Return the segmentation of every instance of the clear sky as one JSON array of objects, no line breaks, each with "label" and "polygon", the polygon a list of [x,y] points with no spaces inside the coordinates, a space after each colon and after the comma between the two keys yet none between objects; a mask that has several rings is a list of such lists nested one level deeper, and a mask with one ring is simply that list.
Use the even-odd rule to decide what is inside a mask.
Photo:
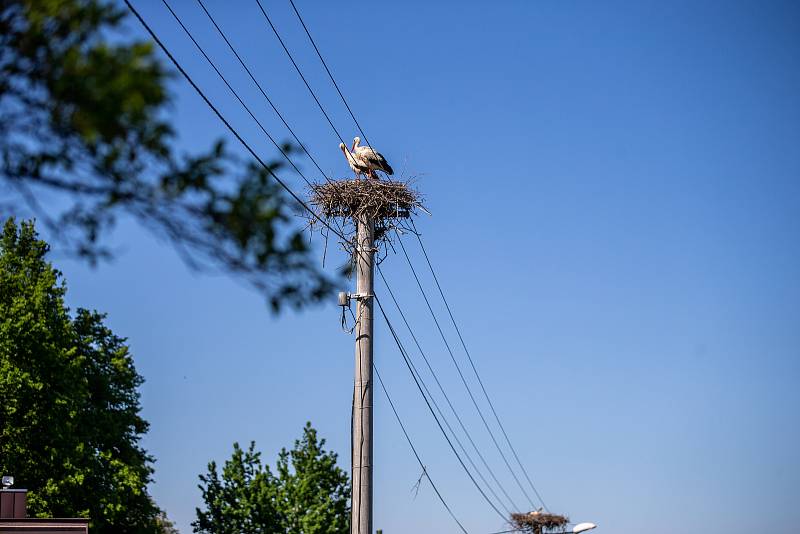
[{"label": "clear sky", "polygon": [[[516,447],[550,509],[601,525],[598,534],[791,531],[786,522],[800,521],[800,412],[800,9],[795,2],[678,1],[592,2],[317,2],[296,2],[369,137],[402,177],[416,176],[430,212],[417,222],[473,356]],[[120,255],[96,270],[62,257],[57,262],[68,278],[70,304],[104,310],[114,331],[129,338],[138,369],[148,379],[141,392],[145,416],[153,424],[144,444],[157,460],[153,494],[185,533],[201,500],[196,481],[208,461],[228,458],[234,441],[255,441],[268,460],[299,436],[306,420],[312,421],[348,470],[353,339],[340,331],[336,301],[309,311],[271,316],[259,295],[227,277],[191,274],[168,245],[126,220],[112,236]],[[209,2],[209,6],[324,169],[334,176],[350,176],[336,140],[252,2]],[[463,475],[417,393],[381,320],[376,333],[376,360],[432,476],[470,533],[484,534],[504,527]],[[413,495],[420,472],[380,392],[376,394],[375,525],[386,533],[458,531],[426,483]],[[486,456],[518,504],[523,500],[472,410],[402,256],[391,255],[383,265],[414,327]],[[195,52],[158,1],[138,0],[134,3],[263,156],[274,157],[274,151]],[[267,8],[336,123],[348,138],[357,133],[285,1],[266,0]],[[288,138],[193,2],[174,0],[177,9],[277,137]],[[225,132],[187,85],[176,78],[174,116],[184,149],[200,149]],[[329,255],[329,268],[345,260],[339,252]],[[417,265],[423,267],[417,246],[407,243]]]}]

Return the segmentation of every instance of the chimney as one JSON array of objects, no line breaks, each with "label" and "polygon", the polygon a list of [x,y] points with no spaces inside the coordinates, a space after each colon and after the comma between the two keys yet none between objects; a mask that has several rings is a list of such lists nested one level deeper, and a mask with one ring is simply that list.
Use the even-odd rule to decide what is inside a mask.
[{"label": "chimney", "polygon": [[10,488],[14,481],[12,476],[2,476],[2,489],[0,489],[0,519],[25,519],[27,514],[26,510],[27,490],[23,489],[12,489]]}]

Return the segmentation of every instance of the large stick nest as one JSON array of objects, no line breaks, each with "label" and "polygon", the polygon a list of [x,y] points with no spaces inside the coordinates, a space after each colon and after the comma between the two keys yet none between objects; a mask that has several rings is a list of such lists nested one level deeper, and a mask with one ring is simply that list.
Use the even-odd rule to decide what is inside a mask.
[{"label": "large stick nest", "polygon": [[425,211],[419,193],[410,187],[407,182],[369,179],[333,181],[311,185],[311,194],[310,203],[317,209],[320,216],[327,219],[338,217],[356,219],[365,215],[375,220],[379,225],[381,220],[391,220],[409,217],[418,209]]},{"label": "large stick nest", "polygon": [[565,526],[570,521],[567,517],[555,514],[535,512],[529,513],[517,513],[511,514],[511,522],[516,529],[526,532],[540,532],[543,530],[549,530],[558,529]]},{"label": "large stick nest", "polygon": [[309,224],[312,230],[317,229],[325,236],[325,250],[327,251],[329,232],[325,232],[325,225],[317,223],[324,221],[338,228],[338,232],[345,236],[345,240],[340,242],[343,249],[351,253],[353,262],[356,249],[354,242],[358,218],[365,216],[374,220],[374,237],[376,249],[379,251],[378,262],[385,258],[391,246],[391,231],[413,231],[407,224],[410,218],[419,211],[427,212],[422,203],[422,197],[408,182],[370,179],[350,179],[311,184],[309,194],[309,201],[317,216],[309,218]]}]

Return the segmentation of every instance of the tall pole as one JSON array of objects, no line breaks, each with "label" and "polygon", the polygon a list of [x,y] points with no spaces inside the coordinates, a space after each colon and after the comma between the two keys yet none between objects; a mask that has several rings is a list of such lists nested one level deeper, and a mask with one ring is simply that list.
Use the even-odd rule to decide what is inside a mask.
[{"label": "tall pole", "polygon": [[354,400],[352,434],[353,459],[352,464],[351,534],[372,534],[373,516],[372,504],[373,500],[372,484],[373,480],[373,416],[373,286],[374,264],[374,220],[367,216],[360,216],[357,221],[357,235],[355,256],[357,283],[356,330]]}]

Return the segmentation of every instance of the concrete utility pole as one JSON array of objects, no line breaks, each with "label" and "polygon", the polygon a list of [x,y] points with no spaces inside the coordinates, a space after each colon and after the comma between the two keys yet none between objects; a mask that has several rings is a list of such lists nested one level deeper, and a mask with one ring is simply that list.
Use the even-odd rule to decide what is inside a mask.
[{"label": "concrete utility pole", "polygon": [[[400,226],[402,220],[410,218],[417,209],[423,209],[418,193],[403,182],[379,179],[366,165],[354,165],[353,154],[341,143],[340,148],[345,154],[352,169],[363,176],[311,185],[310,202],[321,225],[335,233],[348,243],[352,243],[352,223],[355,227],[353,258],[357,282],[355,295],[340,292],[338,301],[344,315],[356,299],[355,326],[355,364],[352,421],[352,464],[351,534],[373,534],[373,339],[374,305],[377,301],[373,290],[376,246],[376,227],[386,230]],[[333,229],[328,221],[344,219],[347,235]],[[388,173],[392,171],[381,157]]]},{"label": "concrete utility pole", "polygon": [[357,296],[355,335],[356,334],[354,398],[352,440],[353,454],[352,465],[351,534],[372,534],[373,518],[373,416],[373,312],[374,240],[374,219],[364,214],[357,219],[357,232],[355,258],[357,283],[356,288]]}]

